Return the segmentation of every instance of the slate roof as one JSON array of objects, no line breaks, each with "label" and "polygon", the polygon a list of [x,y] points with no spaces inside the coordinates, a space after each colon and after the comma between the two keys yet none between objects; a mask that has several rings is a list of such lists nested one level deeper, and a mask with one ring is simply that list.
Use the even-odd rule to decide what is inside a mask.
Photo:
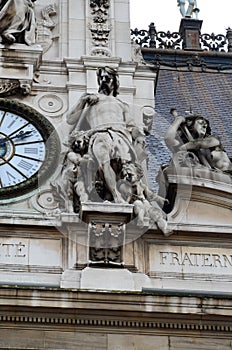
[{"label": "slate roof", "polygon": [[226,151],[230,158],[232,158],[232,73],[226,73],[171,70],[161,67],[158,75],[155,96],[155,109],[157,114],[153,123],[153,127],[151,135],[147,141],[147,147],[149,155],[149,168],[148,172],[151,187],[157,187],[155,178],[160,165],[164,163],[169,163],[170,155],[163,140],[164,135],[173,118],[169,112],[171,108],[175,108],[180,115],[187,116],[186,111],[192,110],[195,113],[200,114],[209,120],[212,131],[212,133],[219,136]]}]

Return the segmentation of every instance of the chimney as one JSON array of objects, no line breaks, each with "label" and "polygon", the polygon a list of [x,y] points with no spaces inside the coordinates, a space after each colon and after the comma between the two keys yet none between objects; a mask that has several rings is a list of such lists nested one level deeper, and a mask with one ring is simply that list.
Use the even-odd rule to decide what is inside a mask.
[{"label": "chimney", "polygon": [[192,50],[196,51],[196,50],[200,51],[202,50],[200,46],[200,37],[202,22],[204,21],[190,18],[182,18],[181,21],[180,25],[179,32],[182,37],[183,41],[183,49],[186,50]]}]

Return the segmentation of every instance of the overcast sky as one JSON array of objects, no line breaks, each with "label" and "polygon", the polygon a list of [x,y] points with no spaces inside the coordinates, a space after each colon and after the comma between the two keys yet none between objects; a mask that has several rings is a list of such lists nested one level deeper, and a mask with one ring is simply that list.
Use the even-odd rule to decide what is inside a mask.
[{"label": "overcast sky", "polygon": [[[157,31],[166,31],[170,30],[171,32],[178,31],[181,18],[181,14],[177,5],[177,0],[130,0],[131,7],[130,11],[131,19],[131,28],[146,29],[151,22],[155,23]],[[232,0],[197,0],[197,5],[200,10],[199,15],[199,19],[203,21],[201,33],[206,33],[225,34],[228,27],[232,27]],[[186,0],[186,8],[189,1]]]}]

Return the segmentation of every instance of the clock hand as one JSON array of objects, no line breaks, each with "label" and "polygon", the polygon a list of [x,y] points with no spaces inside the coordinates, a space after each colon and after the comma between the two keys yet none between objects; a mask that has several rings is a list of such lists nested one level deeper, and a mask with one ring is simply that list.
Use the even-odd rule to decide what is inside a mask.
[{"label": "clock hand", "polygon": [[25,132],[21,131],[13,137],[11,139],[19,138],[23,139],[29,136],[31,136],[29,135],[33,132],[31,131],[27,131]]},{"label": "clock hand", "polygon": [[19,133],[12,137],[11,138],[9,137],[4,138],[0,139],[0,146],[5,145],[7,141],[8,142],[10,140],[14,139],[19,138],[23,139],[29,136],[31,136],[29,135],[33,132],[31,131],[25,131],[27,132],[20,131]]}]

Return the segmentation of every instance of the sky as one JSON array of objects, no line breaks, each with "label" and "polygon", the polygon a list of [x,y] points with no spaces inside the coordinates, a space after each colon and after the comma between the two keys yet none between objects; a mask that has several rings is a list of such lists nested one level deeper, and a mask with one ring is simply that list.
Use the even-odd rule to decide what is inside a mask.
[{"label": "sky", "polygon": [[[182,18],[177,4],[177,0],[130,0],[130,6],[131,28],[135,30],[136,26],[139,29],[148,29],[149,23],[154,22],[157,30],[167,32],[168,30],[172,32],[178,31],[180,22]],[[232,0],[197,0],[197,5],[200,10],[198,18],[203,21],[201,32],[202,34],[206,33],[211,34],[211,33],[218,34],[226,34],[226,30],[228,27],[232,28]],[[186,0],[186,8],[189,1]]]}]

